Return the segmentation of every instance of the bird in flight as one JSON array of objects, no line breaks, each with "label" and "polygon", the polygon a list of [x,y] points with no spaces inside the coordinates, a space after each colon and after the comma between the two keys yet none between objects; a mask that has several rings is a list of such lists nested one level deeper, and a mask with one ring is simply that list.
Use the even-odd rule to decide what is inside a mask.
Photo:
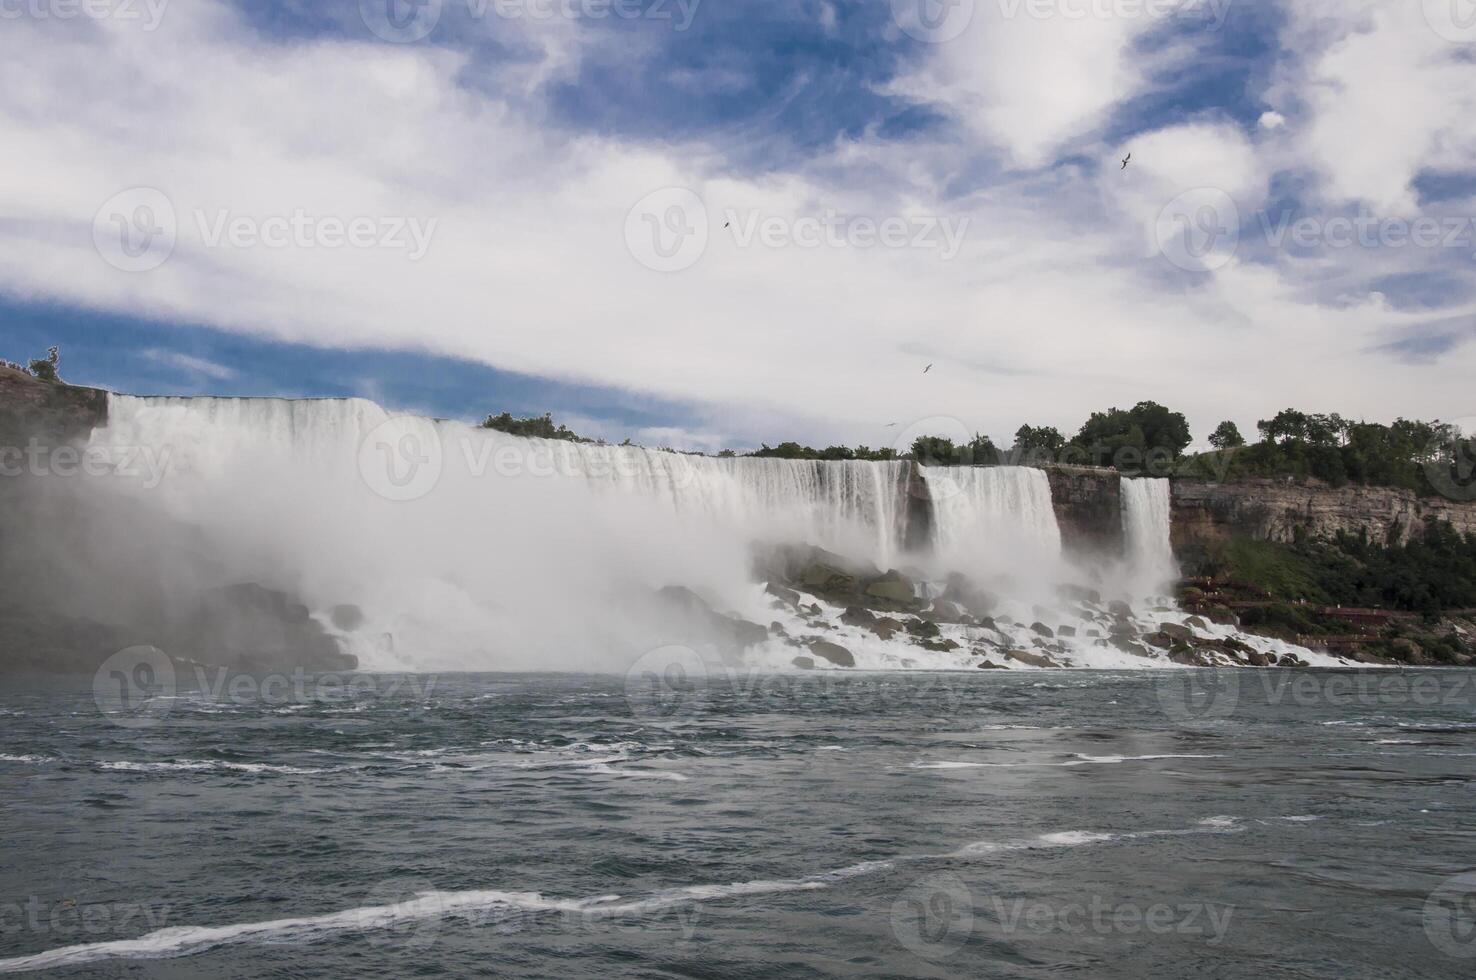
[{"label": "bird in flight", "polygon": [[898,422],[888,423],[885,427],[888,428],[896,427],[900,424]]},{"label": "bird in flight", "polygon": [[724,228],[725,230],[729,227],[731,222],[729,221],[725,221]]},{"label": "bird in flight", "polygon": [[1132,153],[1130,152],[1122,161],[1121,169],[1124,170],[1126,169],[1129,163],[1132,158]]},{"label": "bird in flight", "polygon": [[925,374],[929,373],[934,365],[930,363],[925,369],[923,373]]}]

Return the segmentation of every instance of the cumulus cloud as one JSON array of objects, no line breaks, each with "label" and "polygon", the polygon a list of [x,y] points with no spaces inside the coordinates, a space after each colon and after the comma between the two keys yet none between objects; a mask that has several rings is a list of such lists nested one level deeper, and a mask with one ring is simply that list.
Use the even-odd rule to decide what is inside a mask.
[{"label": "cumulus cloud", "polygon": [[[1120,104],[1160,84],[1155,65],[1183,54],[1168,43],[1146,62],[1133,52],[1150,22],[991,20],[1001,7],[979,4],[983,27],[932,52],[895,86],[947,111],[967,136],[933,132],[901,143],[867,131],[782,171],[743,172],[710,140],[655,141],[556,127],[533,91],[541,68],[524,65],[506,85],[467,82],[475,64],[466,50],[335,37],[273,42],[248,29],[228,7],[204,1],[175,7],[153,35],[106,23],[81,32],[53,23],[10,21],[0,40],[0,141],[0,288],[9,294],[319,345],[422,349],[558,380],[613,385],[699,406],[693,419],[648,437],[694,448],[785,438],[888,445],[887,423],[943,416],[1005,440],[1023,420],[1072,428],[1093,410],[1150,397],[1186,411],[1205,432],[1234,408],[1243,427],[1287,404],[1366,415],[1466,415],[1476,345],[1453,345],[1435,365],[1394,360],[1379,351],[1430,317],[1384,300],[1365,274],[1385,256],[1355,249],[1268,255],[1254,223],[1276,173],[1302,168],[1323,176],[1327,194],[1407,206],[1409,179],[1431,160],[1455,161],[1473,128],[1444,106],[1423,106],[1408,130],[1416,149],[1355,146],[1346,109],[1319,88],[1306,99],[1310,125],[1273,141],[1214,114],[1133,132],[1134,166],[1121,172],[1102,128]],[[1375,77],[1357,78],[1358,59],[1397,54],[1406,95],[1432,101],[1431,79],[1451,81],[1449,58],[1380,35],[1374,13],[1346,39],[1292,20],[1287,37],[1311,59],[1296,70],[1383,112]],[[1236,208],[1242,239],[1214,269],[1187,273],[1161,256],[1161,212],[1179,194],[1209,187],[1224,191]],[[107,240],[173,216],[173,249],[157,267],[135,272]],[[154,187],[168,203],[145,211],[120,191]],[[1002,153],[1007,168],[993,181],[959,179]],[[559,73],[578,57],[576,37],[549,58]],[[1373,37],[1381,47],[1351,58],[1344,49]],[[946,229],[957,233],[956,254],[945,258]]]}]

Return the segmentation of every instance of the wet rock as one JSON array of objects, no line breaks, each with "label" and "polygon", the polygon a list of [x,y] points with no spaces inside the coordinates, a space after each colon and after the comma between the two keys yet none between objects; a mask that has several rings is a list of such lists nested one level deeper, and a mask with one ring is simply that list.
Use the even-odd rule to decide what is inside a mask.
[{"label": "wet rock", "polygon": [[1071,584],[1064,584],[1058,587],[1057,591],[1063,598],[1100,605],[1102,601],[1102,596],[1098,590]]},{"label": "wet rock", "polygon": [[916,589],[913,583],[899,571],[891,570],[879,578],[867,584],[864,591],[864,600],[869,607],[886,611],[913,611],[921,608],[923,602],[917,598]]},{"label": "wet rock", "polygon": [[960,606],[946,599],[939,599],[934,601],[929,609],[922,613],[923,618],[936,622],[955,624],[964,624],[969,618]]},{"label": "wet rock", "polygon": [[868,609],[858,606],[849,606],[839,619],[842,624],[861,627],[868,627],[874,624],[878,617]]},{"label": "wet rock", "polygon": [[846,667],[855,667],[855,661],[853,655],[845,648],[837,644],[826,641],[815,640],[809,644],[809,650],[815,655],[824,659],[837,666]]},{"label": "wet rock", "polygon": [[931,639],[929,640],[918,640],[914,641],[917,645],[934,652],[950,652],[960,648],[960,644],[951,639]]},{"label": "wet rock", "polygon": [[905,621],[904,627],[909,634],[915,637],[926,638],[935,638],[941,635],[941,631],[937,624],[915,617]]},{"label": "wet rock", "polygon": [[1003,665],[994,663],[988,660],[985,660],[976,665],[978,669],[989,670],[1008,670],[1008,668]]},{"label": "wet rock", "polygon": [[1029,665],[1042,668],[1055,668],[1060,666],[1048,656],[1013,650],[1006,653],[1007,658]]},{"label": "wet rock", "polygon": [[888,617],[879,617],[873,622],[867,625],[868,629],[883,640],[889,640],[899,632],[904,631],[904,625],[901,621]]},{"label": "wet rock", "polygon": [[987,591],[981,588],[965,575],[955,572],[948,576],[942,598],[955,604],[977,619],[986,617],[992,614],[998,603],[997,598]]},{"label": "wet rock", "polygon": [[791,608],[798,608],[801,597],[799,592],[771,582],[765,585],[765,592],[779,600]]},{"label": "wet rock", "polygon": [[1041,636],[1049,638],[1054,638],[1056,634],[1051,628],[1038,621],[1033,623],[1030,627],[1032,631]]},{"label": "wet rock", "polygon": [[1178,641],[1188,642],[1194,638],[1193,632],[1185,626],[1173,623],[1162,623],[1159,628],[1160,632]]},{"label": "wet rock", "polygon": [[1244,659],[1249,666],[1261,668],[1271,666],[1271,660],[1264,654],[1254,650],[1251,650],[1244,654]]},{"label": "wet rock", "polygon": [[1153,647],[1166,650],[1174,646],[1174,639],[1167,634],[1162,632],[1158,632],[1146,635],[1142,638],[1144,642]]},{"label": "wet rock", "polygon": [[1186,619],[1185,624],[1189,628],[1202,631],[1208,631],[1208,625],[1205,620],[1198,616],[1191,616]]},{"label": "wet rock", "polygon": [[1122,600],[1113,600],[1109,602],[1107,607],[1110,614],[1117,617],[1126,618],[1131,618],[1135,615],[1130,605]]},{"label": "wet rock", "polygon": [[816,666],[815,661],[809,657],[803,656],[796,656],[791,661],[792,665],[797,668],[807,670],[813,670]]},{"label": "wet rock", "polygon": [[997,631],[998,628],[994,617],[985,616],[979,618],[977,622],[979,626],[988,629]]},{"label": "wet rock", "polygon": [[366,618],[361,608],[353,604],[340,604],[331,609],[329,615],[334,626],[341,631],[349,632],[359,629],[364,623]]},{"label": "wet rock", "polygon": [[1071,626],[1062,626],[1057,629],[1057,635],[1066,638],[1075,638],[1078,634],[1076,628]]}]

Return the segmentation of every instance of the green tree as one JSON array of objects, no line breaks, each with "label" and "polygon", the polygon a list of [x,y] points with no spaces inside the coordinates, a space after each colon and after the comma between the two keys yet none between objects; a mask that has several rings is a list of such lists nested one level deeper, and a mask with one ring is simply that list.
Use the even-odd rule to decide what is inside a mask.
[{"label": "green tree", "polygon": [[1223,450],[1242,447],[1246,444],[1244,439],[1235,423],[1227,420],[1220,423],[1219,425],[1209,437],[1209,444],[1218,450]]},{"label": "green tree", "polygon": [[41,381],[56,382],[60,380],[58,371],[59,361],[59,348],[54,346],[48,349],[48,356],[44,359],[32,359],[29,363],[29,370],[32,375]]}]

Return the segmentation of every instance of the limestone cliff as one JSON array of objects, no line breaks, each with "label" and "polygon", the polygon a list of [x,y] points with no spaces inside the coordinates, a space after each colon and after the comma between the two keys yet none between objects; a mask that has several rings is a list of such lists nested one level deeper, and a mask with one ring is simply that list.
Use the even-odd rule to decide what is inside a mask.
[{"label": "limestone cliff", "polygon": [[1420,496],[1412,491],[1394,488],[1353,486],[1333,487],[1319,481],[1291,482],[1271,478],[1222,483],[1175,480],[1172,491],[1172,531],[1177,552],[1239,536],[1285,544],[1294,540],[1298,531],[1314,536],[1331,536],[1340,531],[1366,531],[1371,541],[1403,543],[1421,532],[1428,517],[1447,520],[1461,532],[1476,532],[1476,502],[1460,502]]}]

